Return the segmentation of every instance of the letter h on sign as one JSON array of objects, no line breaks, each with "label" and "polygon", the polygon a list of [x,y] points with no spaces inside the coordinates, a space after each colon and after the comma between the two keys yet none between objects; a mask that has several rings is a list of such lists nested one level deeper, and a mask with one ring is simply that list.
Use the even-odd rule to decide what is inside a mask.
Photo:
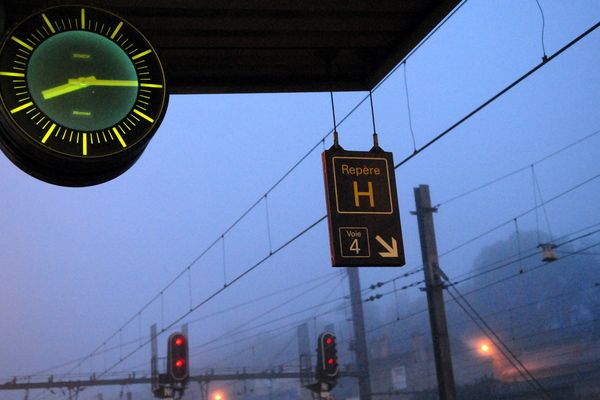
[{"label": "letter h on sign", "polygon": [[365,196],[369,197],[369,203],[371,208],[375,207],[375,203],[373,191],[373,183],[370,181],[366,182],[368,183],[368,191],[364,192],[359,191],[358,187],[358,183],[357,181],[353,181],[354,197],[355,206],[360,208],[360,198],[361,196]]}]

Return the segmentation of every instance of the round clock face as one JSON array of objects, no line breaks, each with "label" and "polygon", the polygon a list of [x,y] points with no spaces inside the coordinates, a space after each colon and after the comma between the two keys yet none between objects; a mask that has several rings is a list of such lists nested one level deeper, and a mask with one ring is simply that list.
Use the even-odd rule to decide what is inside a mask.
[{"label": "round clock face", "polygon": [[84,186],[104,182],[122,173],[136,161],[159,125],[165,112],[168,97],[163,69],[155,50],[140,32],[123,19],[107,11],[85,6],[62,6],[48,9],[28,17],[8,33],[0,50],[0,106],[1,116],[0,147],[15,164],[30,174],[51,183],[69,186]]}]

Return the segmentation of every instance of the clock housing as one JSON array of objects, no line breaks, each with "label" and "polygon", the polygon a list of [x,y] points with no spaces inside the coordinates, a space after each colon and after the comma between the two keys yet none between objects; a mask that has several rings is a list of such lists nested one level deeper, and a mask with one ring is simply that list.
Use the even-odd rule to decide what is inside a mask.
[{"label": "clock housing", "polygon": [[164,70],[156,51],[142,33],[124,19],[108,11],[88,6],[57,6],[35,13],[18,24],[6,34],[0,48],[0,148],[20,168],[31,175],[48,182],[65,186],[89,186],[112,179],[130,168],[139,157],[156,131],[166,112],[168,97]]}]

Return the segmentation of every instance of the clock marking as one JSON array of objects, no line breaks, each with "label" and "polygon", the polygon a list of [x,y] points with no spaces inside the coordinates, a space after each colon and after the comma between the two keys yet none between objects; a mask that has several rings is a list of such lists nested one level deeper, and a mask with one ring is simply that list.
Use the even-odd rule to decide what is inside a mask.
[{"label": "clock marking", "polygon": [[20,73],[4,71],[0,71],[0,76],[18,77],[25,77],[25,75],[24,73]]},{"label": "clock marking", "polygon": [[116,127],[113,127],[112,129],[120,143],[125,149],[126,145],[126,144]]},{"label": "clock marking", "polygon": [[13,114],[25,109],[33,105],[33,102],[29,102],[29,103],[24,104],[15,108],[9,111]]},{"label": "clock marking", "polygon": [[32,47],[26,43],[14,36],[12,36],[11,39],[22,46],[26,48],[30,51],[34,50],[33,49],[33,47]]},{"label": "clock marking", "polygon": [[85,29],[85,9],[83,8],[81,8],[81,29]]},{"label": "clock marking", "polygon": [[136,108],[134,108],[133,111],[135,113],[146,120],[147,121],[151,123],[155,122],[154,121],[154,120]]},{"label": "clock marking", "polygon": [[76,116],[85,117],[92,117],[92,112],[86,111],[73,110],[72,113],[72,115]]},{"label": "clock marking", "polygon": [[83,133],[83,155],[87,155],[87,133]]},{"label": "clock marking", "polygon": [[46,134],[43,138],[41,142],[44,143],[46,143],[47,140],[55,128],[56,126],[57,125],[53,123],[51,127],[49,129]]},{"label": "clock marking", "polygon": [[120,21],[116,28],[115,29],[110,37],[112,39],[114,39],[116,35],[119,31],[123,25],[123,21]]},{"label": "clock marking", "polygon": [[145,51],[136,55],[131,58],[133,60],[135,60],[144,56],[152,52],[152,51],[153,50],[149,49]]}]

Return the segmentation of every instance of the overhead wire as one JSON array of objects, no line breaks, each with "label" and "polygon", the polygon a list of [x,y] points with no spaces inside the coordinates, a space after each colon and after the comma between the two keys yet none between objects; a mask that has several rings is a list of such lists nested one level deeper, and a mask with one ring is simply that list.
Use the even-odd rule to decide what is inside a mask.
[{"label": "overhead wire", "polygon": [[[522,276],[549,265],[547,262],[543,262],[532,267],[500,279],[485,285],[464,293],[465,296],[475,293],[511,279]],[[408,319],[420,314],[427,312],[427,308],[426,307],[422,309],[403,316],[399,319],[396,319],[379,325],[367,331],[367,333],[373,332],[403,320]],[[600,245],[600,241],[584,247],[553,262],[552,264],[559,263],[570,257],[583,253],[592,248]],[[460,284],[455,282],[449,277],[450,284],[455,285]],[[450,301],[446,300],[446,304]]]},{"label": "overhead wire", "polygon": [[[423,268],[419,268],[415,270],[408,273],[401,274],[397,277],[389,280],[385,283],[388,283],[402,277],[406,277],[418,272]],[[549,202],[568,192],[569,192],[581,186],[581,184],[579,184],[572,188],[547,201],[548,202]],[[416,285],[410,284],[412,285],[407,285],[404,287],[402,287],[402,289],[412,287]],[[584,235],[587,237],[596,232],[596,231]],[[579,238],[575,238],[573,239],[568,241],[568,244],[569,243]],[[448,254],[449,252],[455,250],[453,249],[443,254]],[[463,280],[455,283],[461,283],[467,279]],[[371,285],[371,289],[373,289],[375,285]],[[590,179],[587,180],[583,183],[591,181],[590,180]],[[84,357],[85,360],[89,357]],[[521,217],[524,214],[520,214]],[[526,258],[530,257],[531,256],[527,256]],[[470,279],[474,278],[472,277],[468,279]],[[469,242],[472,241],[471,239]],[[567,243],[562,243],[565,244]],[[137,338],[136,341],[138,340]],[[133,350],[136,351],[138,350]]]},{"label": "overhead wire", "polygon": [[[495,331],[455,286],[450,285],[447,292],[455,302],[469,317],[482,332],[487,336],[489,340],[493,342],[505,358],[530,385],[538,392],[544,395],[547,399],[551,399],[547,390],[522,362],[519,357],[515,354]],[[450,289],[454,290],[456,294],[452,293]]]},{"label": "overhead wire", "polygon": [[542,58],[543,62],[547,61],[548,57],[547,57],[544,38],[545,34],[545,17],[544,12],[539,1],[540,0],[535,0],[539,9],[541,16],[542,21],[541,36],[541,43],[543,52],[543,56]]},{"label": "overhead wire", "polygon": [[[262,200],[267,195],[271,192],[285,179],[324,142],[324,140],[334,132],[336,127],[340,125],[354,113],[369,97],[369,94],[360,101],[341,119],[339,123],[334,122],[334,127],[313,146],[268,189],[266,190],[265,194],[258,199],[245,211],[216,239],[202,252],[195,258],[161,290],[163,292],[173,285],[185,272],[185,270],[197,263],[201,258],[217,244],[219,240],[241,222]],[[464,5],[469,0],[462,0],[447,16],[432,30],[410,51],[409,51],[401,62],[406,60],[410,57],[455,15]],[[399,62],[375,87],[371,90],[375,91],[392,76],[400,65]],[[160,296],[159,292],[138,311],[136,315],[149,307]],[[98,350],[114,337],[118,332],[118,330],[96,349]],[[119,329],[126,327],[131,322],[128,319]],[[331,93],[332,107],[333,105],[333,94]],[[319,220],[315,224],[321,221]]]},{"label": "overhead wire", "polygon": [[410,103],[408,86],[407,79],[407,65],[406,60],[402,63],[404,68],[403,69],[404,83],[406,99],[407,109],[407,113],[409,129],[411,136],[413,147],[413,152],[417,151],[415,136],[413,127]]},{"label": "overhead wire", "polygon": [[[542,263],[538,264],[534,267],[528,269],[524,268],[516,273],[507,276],[503,278],[485,285],[476,289],[474,289],[466,293],[468,295],[488,288],[507,281],[514,278],[518,276],[522,276],[526,274],[548,266],[548,262],[544,261]],[[595,243],[577,251],[566,255],[551,263],[560,263],[564,260],[568,258],[579,254],[580,253],[600,245],[600,241]],[[455,285],[461,284],[470,279],[463,279],[463,280],[453,283]]]},{"label": "overhead wire", "polygon": [[587,179],[586,179],[567,189],[557,194],[540,204],[526,210],[517,215],[512,218],[501,223],[452,248],[439,255],[440,257],[444,256],[461,248],[493,232],[511,223],[516,219],[518,219],[536,210],[540,207],[542,207],[578,189],[599,178],[600,178],[600,173],[599,173]]},{"label": "overhead wire", "polygon": [[[478,267],[476,270],[457,275],[452,279],[459,280],[466,276],[476,273],[481,270],[485,270],[489,267],[493,267],[497,265],[506,263],[510,260],[513,263],[525,260],[535,255],[539,254],[539,247],[538,245],[522,250],[525,254],[518,252]],[[558,243],[566,238],[580,233],[587,230],[600,226],[600,222],[595,223],[560,236],[555,239]],[[569,244],[571,241],[567,242],[562,242],[561,245]],[[578,239],[580,237],[575,237],[573,241]]]},{"label": "overhead wire", "polygon": [[[465,121],[517,85],[543,66],[546,63],[542,63],[533,68],[509,85],[457,122],[423,146],[414,153],[395,165],[395,169],[402,165],[450,132]],[[600,24],[600,23],[596,23],[596,24],[584,32],[568,43],[548,58],[547,62],[552,60],[586,36],[595,30]],[[317,144],[279,180],[267,191],[267,193],[274,189],[293,169],[308,157],[308,155],[320,144]],[[365,96],[365,98],[348,114],[339,122],[341,123],[370,96]],[[312,225],[315,225],[326,217],[325,216]],[[251,210],[249,210],[240,218],[242,218]],[[600,175],[598,175],[592,179],[594,179]],[[236,223],[240,220],[239,218]]]},{"label": "overhead wire", "polygon": [[242,328],[258,320],[266,315],[268,315],[281,308],[295,301],[299,298],[303,297],[307,294],[312,292],[324,286],[325,285],[329,284],[329,281],[324,281],[315,286],[312,287],[307,290],[300,293],[282,302],[278,302],[278,304],[271,308],[252,318],[245,321],[238,325],[234,328],[224,333],[219,334],[217,337],[205,343],[205,345],[212,343],[219,340],[224,337],[230,337],[235,336],[238,332],[242,331]]},{"label": "overhead wire", "polygon": [[[537,391],[544,394],[547,398],[549,398],[547,390],[543,386],[539,385],[539,381],[529,373],[520,366],[517,367],[515,364],[519,365],[520,362],[516,361],[511,362],[517,371],[523,375],[527,375],[527,380],[534,386]],[[573,293],[562,293],[559,295],[552,296],[533,303],[526,304],[521,306],[531,306],[531,304],[537,304],[543,301],[544,302],[552,300],[557,298],[567,296]],[[473,322],[477,324],[477,319],[485,321],[480,314],[478,318],[472,316],[479,314],[476,310],[469,312],[467,310],[463,310],[474,319]],[[427,310],[423,308],[423,310],[411,313],[402,318],[404,320],[415,316],[425,312]],[[397,323],[397,321],[391,321],[375,328],[370,331],[375,331],[391,324]],[[450,286],[464,298],[464,295],[456,290],[455,284],[448,280]],[[459,302],[457,298],[453,293],[449,293],[455,302],[460,306]],[[505,344],[505,342],[501,338],[495,339],[490,338],[491,342],[498,343],[498,339]],[[505,355],[510,363],[510,359],[508,358],[510,349],[509,350],[503,349],[506,354]],[[600,285],[600,284],[596,283],[593,287],[586,289],[589,290],[593,288],[597,289]],[[591,246],[585,247],[587,248],[596,246],[600,245],[600,242],[599,242]],[[584,324],[588,324],[594,321],[585,321]],[[585,249],[578,250],[580,253],[585,251]],[[575,292],[581,292],[581,289],[577,289]],[[445,303],[449,303],[451,301],[446,299]],[[564,327],[561,329],[567,329],[571,327]],[[535,267],[531,269],[532,271],[538,267]],[[546,331],[541,333],[546,333],[550,331]],[[492,332],[496,333],[492,328]],[[551,356],[555,357],[558,355],[553,355]],[[464,307],[469,308],[469,305]],[[508,310],[501,310],[505,312]],[[485,331],[481,326],[479,327]],[[488,334],[494,336],[492,333]],[[515,276],[522,275],[519,274]],[[468,303],[466,299],[464,300]]]},{"label": "overhead wire", "polygon": [[[533,68],[468,114],[460,120],[425,144],[414,153],[398,163],[394,168],[397,168],[410,160],[453,130],[471,117],[524,80],[538,70],[548,62],[545,62]],[[195,306],[182,316],[161,331],[165,331],[194,311],[199,307],[218,295],[225,289],[255,269],[270,257],[269,255],[239,275],[223,287]],[[549,57],[547,61],[552,60],[596,29],[600,23],[596,24],[578,36]],[[101,349],[109,341],[117,335],[121,329],[125,327],[159,297],[159,293],[129,320],[103,343],[94,350],[89,356],[91,356]],[[266,193],[270,192],[282,181],[320,145],[322,140],[303,157],[274,184]],[[297,235],[276,250],[273,254],[281,250],[318,224],[326,218],[325,216],[319,219]],[[245,212],[225,231],[223,235],[227,233],[253,209],[262,201],[262,197],[256,202]],[[220,237],[195,259],[189,265],[193,265],[209,250],[220,240]],[[167,289],[187,271],[187,266],[183,271],[174,278],[161,292]],[[341,123],[359,107],[369,96],[366,96],[363,100],[342,119]],[[396,68],[387,75],[373,90],[378,87],[398,68],[399,64]],[[134,353],[130,353],[112,367],[118,365]],[[465,3],[463,1],[454,12],[455,12]],[[149,343],[147,341],[144,345],[140,343],[140,348]],[[438,25],[437,30],[442,25]],[[425,40],[431,36],[427,36]],[[331,132],[325,136],[329,136]]]},{"label": "overhead wire", "polygon": [[[566,294],[561,294],[561,296],[565,295]],[[543,299],[547,301],[548,300],[550,299]],[[414,314],[410,316],[416,315]],[[420,313],[415,313],[417,314],[421,313],[419,312]],[[585,235],[588,236],[590,235]],[[556,297],[558,296],[553,296]],[[427,310],[422,310],[425,311]],[[397,321],[392,321],[395,322]]]},{"label": "overhead wire", "polygon": [[499,182],[531,168],[534,166],[544,162],[577,145],[599,134],[600,132],[600,128],[591,133],[572,142],[540,158],[535,161],[521,167],[515,169],[498,177],[491,179],[491,180],[449,198],[436,204],[434,207],[437,208],[469,195]]},{"label": "overhead wire", "polygon": [[237,310],[240,308],[248,306],[269,298],[280,294],[289,292],[311,283],[325,279],[329,279],[340,273],[338,271],[334,271],[315,278],[310,279],[269,293],[223,309],[218,310],[209,314],[203,315],[188,321],[188,324],[192,324],[197,322],[201,322],[209,318],[216,316],[220,316],[228,312]]}]

